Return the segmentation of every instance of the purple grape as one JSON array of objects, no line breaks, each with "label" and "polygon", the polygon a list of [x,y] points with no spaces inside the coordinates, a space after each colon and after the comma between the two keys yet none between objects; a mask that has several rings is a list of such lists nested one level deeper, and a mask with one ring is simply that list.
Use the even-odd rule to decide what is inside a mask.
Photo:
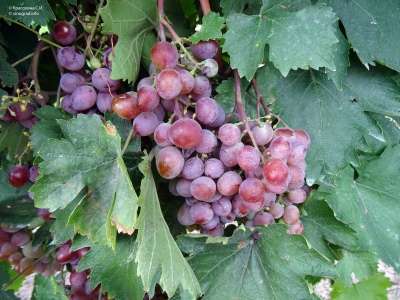
[{"label": "purple grape", "polygon": [[70,95],[65,95],[62,100],[61,105],[62,109],[67,112],[72,114],[76,114],[77,112],[76,110],[72,108],[72,96]]},{"label": "purple grape", "polygon": [[209,202],[212,199],[216,192],[216,185],[214,181],[210,178],[205,176],[201,176],[192,181],[190,188],[190,189],[192,196],[198,200],[203,201]]},{"label": "purple grape", "polygon": [[97,96],[96,103],[96,105],[99,111],[103,113],[107,112],[112,110],[112,100],[114,96],[115,95],[111,95],[107,92],[103,93],[104,92],[99,92]]},{"label": "purple grape", "polygon": [[225,113],[223,109],[219,104],[218,106],[218,112],[217,117],[215,121],[209,124],[208,125],[208,126],[213,128],[217,128],[221,126],[225,123]]},{"label": "purple grape", "polygon": [[207,159],[204,165],[204,172],[206,176],[216,179],[222,176],[225,170],[223,163],[218,159],[214,158]]},{"label": "purple grape", "polygon": [[188,204],[183,204],[178,211],[177,218],[179,223],[185,226],[189,226],[194,224],[195,222],[191,215],[190,210],[190,206],[186,205]]},{"label": "purple grape", "polygon": [[202,97],[204,98],[199,99],[196,104],[196,117],[199,122],[205,125],[207,125],[211,124],[217,120],[218,116],[218,106],[219,106],[215,100],[211,98],[206,97]]},{"label": "purple grape", "polygon": [[215,215],[223,217],[227,217],[232,210],[232,204],[230,199],[226,197],[223,197],[219,199],[219,200],[212,203],[212,208],[215,214]]},{"label": "purple grape", "polygon": [[181,95],[186,95],[190,93],[193,89],[195,81],[194,78],[190,72],[184,69],[181,68],[177,69],[177,70],[180,76],[180,78],[182,85]]},{"label": "purple grape", "polygon": [[207,223],[211,221],[214,216],[213,210],[211,208],[210,204],[203,202],[200,201],[192,205],[189,209],[190,215],[194,223],[202,225]]},{"label": "purple grape", "polygon": [[183,197],[190,197],[192,196],[190,188],[192,182],[189,180],[182,178],[176,182],[176,190],[178,194],[179,195]]},{"label": "purple grape", "polygon": [[148,136],[154,133],[155,130],[160,123],[160,121],[157,117],[153,112],[142,112],[134,119],[133,124],[133,125],[135,132],[141,136]]},{"label": "purple grape", "polygon": [[273,137],[274,132],[270,124],[266,123],[253,127],[252,130],[251,130],[256,143],[261,146],[263,146],[270,142]]},{"label": "purple grape", "polygon": [[153,111],[157,116],[160,121],[163,121],[165,117],[166,112],[165,112],[164,108],[160,105],[158,105]]},{"label": "purple grape", "polygon": [[221,195],[228,196],[232,196],[239,192],[239,187],[242,183],[242,179],[239,174],[234,171],[228,171],[222,175],[218,180],[217,183],[217,187],[218,191]]},{"label": "purple grape", "polygon": [[269,225],[275,223],[274,217],[269,213],[267,212],[260,212],[256,214],[253,220],[253,224],[254,226],[258,226]]},{"label": "purple grape", "polygon": [[270,211],[269,211],[274,218],[277,219],[281,218],[283,216],[284,212],[284,208],[281,204],[277,203],[275,203],[270,207]]},{"label": "purple grape", "polygon": [[156,155],[156,166],[159,173],[163,178],[167,179],[171,179],[177,177],[181,172],[183,168],[184,164],[184,159],[182,153],[176,148],[172,146],[168,146],[161,149]]},{"label": "purple grape", "polygon": [[216,147],[217,147],[218,143],[216,136],[211,131],[206,129],[202,129],[201,135],[201,139],[200,143],[196,146],[196,150],[198,153],[207,154],[213,152]]},{"label": "purple grape", "polygon": [[203,175],[204,171],[204,164],[202,160],[200,158],[196,157],[192,157],[185,162],[182,172],[181,176],[186,179],[191,180],[195,179]]},{"label": "purple grape", "polygon": [[181,82],[179,73],[176,70],[172,69],[164,69],[157,75],[156,80],[156,89],[159,96],[165,99],[173,99],[179,95],[181,93],[182,89],[182,82]]},{"label": "purple grape", "polygon": [[154,132],[154,139],[157,144],[164,147],[172,144],[169,139],[168,136],[168,132],[171,125],[168,123],[162,123],[158,125]]},{"label": "purple grape", "polygon": [[94,87],[98,90],[102,92],[110,92],[115,91],[119,88],[121,84],[121,80],[114,80],[110,78],[111,72],[108,68],[98,68],[93,72],[92,77],[92,83]]},{"label": "purple grape", "polygon": [[211,96],[212,88],[210,82],[207,77],[203,76],[196,76],[194,80],[194,86],[191,92],[192,98],[196,101],[201,98],[205,97],[209,97]]},{"label": "purple grape", "polygon": [[214,216],[208,223],[201,225],[202,229],[207,230],[211,230],[215,228],[220,222],[219,217],[215,215]]},{"label": "purple grape", "polygon": [[241,139],[241,132],[238,126],[228,123],[220,127],[218,131],[218,137],[224,145],[228,146],[232,146],[235,144],[239,143]]},{"label": "purple grape", "polygon": [[233,167],[237,165],[238,161],[237,162],[238,155],[240,151],[244,146],[244,144],[240,142],[232,146],[226,146],[222,145],[219,153],[219,157],[226,167]]},{"label": "purple grape", "polygon": [[246,172],[253,172],[258,168],[260,164],[261,158],[259,151],[254,147],[253,146],[245,145],[238,153],[237,161],[240,168]]},{"label": "purple grape", "polygon": [[166,42],[158,42],[152,47],[151,52],[151,58],[152,62],[158,69],[173,68],[177,65],[179,57],[178,51],[177,50],[175,46],[170,43]]},{"label": "purple grape", "polygon": [[77,71],[83,68],[83,67],[85,63],[85,57],[83,53],[79,52],[76,51],[74,47],[64,47],[57,50],[57,60],[60,65],[61,66],[66,69],[72,71]]},{"label": "purple grape", "polygon": [[154,78],[152,77],[145,77],[143,78],[138,82],[137,89],[138,90],[145,86],[149,86],[152,87],[154,83]]},{"label": "purple grape", "polygon": [[97,94],[95,90],[92,86],[86,85],[81,85],[73,92],[72,97],[72,104],[71,106],[73,110],[78,111],[84,111],[90,109],[96,102],[97,98]]},{"label": "purple grape", "polygon": [[213,40],[208,40],[210,41],[202,41],[198,43],[191,46],[191,51],[196,58],[200,60],[210,59],[215,57],[218,51],[218,44],[217,42]]},{"label": "purple grape", "polygon": [[138,102],[139,108],[143,111],[151,111],[155,109],[159,104],[160,103],[160,99],[155,89],[151,86],[144,86],[139,89],[137,95],[138,93]]},{"label": "purple grape", "polygon": [[33,184],[36,181],[39,174],[39,170],[38,166],[34,166],[36,165],[29,167],[29,182],[30,180]]},{"label": "purple grape", "polygon": [[85,82],[85,78],[81,75],[77,73],[65,73],[61,76],[60,83],[60,87],[64,92],[69,93],[73,93],[74,90],[79,86],[84,84]]}]

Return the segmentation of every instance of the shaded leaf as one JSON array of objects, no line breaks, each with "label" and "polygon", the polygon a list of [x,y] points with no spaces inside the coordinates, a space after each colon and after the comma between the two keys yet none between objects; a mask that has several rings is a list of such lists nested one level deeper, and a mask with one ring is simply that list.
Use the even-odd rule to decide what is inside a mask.
[{"label": "shaded leaf", "polygon": [[33,300],[67,300],[68,298],[65,293],[64,288],[61,284],[57,283],[55,277],[47,277],[37,274],[34,280]]},{"label": "shaded leaf", "polygon": [[4,86],[8,86],[11,87],[17,84],[18,80],[18,74],[17,70],[13,67],[11,65],[8,61],[7,58],[7,54],[3,47],[0,46],[0,79],[2,82]]},{"label": "shaded leaf", "polygon": [[203,17],[200,31],[199,31],[195,33],[189,38],[192,43],[197,43],[200,41],[206,41],[212,39],[217,39],[222,38],[222,33],[221,31],[224,26],[225,20],[224,18],[219,16],[219,14],[214,12],[210,12],[210,13]]}]

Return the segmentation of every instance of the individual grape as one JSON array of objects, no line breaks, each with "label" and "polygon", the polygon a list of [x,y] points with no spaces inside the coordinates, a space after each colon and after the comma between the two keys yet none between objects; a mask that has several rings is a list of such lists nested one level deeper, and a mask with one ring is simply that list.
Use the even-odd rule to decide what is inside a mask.
[{"label": "individual grape", "polygon": [[157,144],[164,147],[165,146],[171,145],[171,143],[168,137],[168,134],[169,128],[172,126],[168,123],[160,123],[157,127],[154,132],[154,139]]},{"label": "individual grape", "polygon": [[205,176],[201,176],[192,181],[190,188],[190,191],[193,197],[197,199],[197,200],[209,202],[215,194],[216,192],[216,185],[214,181],[210,178]]},{"label": "individual grape", "polygon": [[197,101],[196,106],[195,113],[196,111],[196,117],[201,124],[207,125],[212,123],[217,119],[218,115],[218,105],[216,101],[214,99],[206,97],[203,97]]},{"label": "individual grape", "polygon": [[216,227],[210,230],[204,231],[203,233],[207,234],[213,237],[217,237],[225,235],[224,234],[224,226],[222,224],[218,224]]},{"label": "individual grape", "polygon": [[251,130],[255,141],[258,145],[263,146],[270,142],[273,137],[274,132],[270,124],[266,123],[253,127],[252,130]]},{"label": "individual grape", "polygon": [[212,203],[212,208],[214,212],[214,214],[218,216],[225,217],[229,215],[229,214],[232,210],[232,204],[230,199],[226,197],[223,197],[218,200]]},{"label": "individual grape", "polygon": [[178,147],[184,149],[188,149],[196,147],[201,142],[202,138],[202,130],[199,124],[195,120],[187,118],[182,118],[173,123],[168,132],[169,138],[172,143]]},{"label": "individual grape", "polygon": [[26,184],[29,179],[29,168],[26,166],[21,165],[17,165],[17,166],[12,167],[9,172],[8,179],[10,184],[15,187],[21,187]]},{"label": "individual grape", "polygon": [[290,225],[294,224],[299,221],[300,217],[300,212],[298,208],[294,205],[287,205],[284,210],[283,219],[285,223]]},{"label": "individual grape", "polygon": [[306,150],[307,150],[310,144],[311,140],[311,139],[308,133],[305,131],[301,129],[295,129],[294,134],[295,138],[295,142],[298,144],[303,145]]},{"label": "individual grape", "polygon": [[138,90],[145,86],[152,87],[154,83],[154,78],[152,77],[145,77],[143,78],[138,82],[137,89]]},{"label": "individual grape", "polygon": [[153,111],[157,116],[157,118],[161,121],[163,121],[165,117],[166,112],[165,112],[164,108],[160,105],[158,105]]},{"label": "individual grape", "polygon": [[220,221],[225,224],[229,223],[233,223],[231,222],[235,221],[236,215],[234,211],[230,211],[232,212],[230,213],[226,216],[222,217],[220,217]]},{"label": "individual grape", "polygon": [[64,46],[72,44],[75,40],[77,35],[77,32],[75,26],[66,21],[60,21],[56,22],[53,28],[52,35],[55,41]]},{"label": "individual grape", "polygon": [[186,179],[191,180],[195,179],[203,175],[204,171],[204,164],[202,160],[200,158],[196,157],[192,157],[185,162],[182,172],[181,176]]},{"label": "individual grape", "polygon": [[289,225],[287,232],[288,234],[295,235],[299,235],[303,234],[304,230],[304,225],[299,221],[293,224]]},{"label": "individual grape", "polygon": [[160,175],[161,176],[166,179],[171,179],[177,177],[181,172],[183,168],[184,164],[184,159],[182,153],[176,148],[172,146],[168,146],[161,149],[156,155],[156,163],[157,169]]},{"label": "individual grape", "polygon": [[212,131],[206,129],[202,129],[201,137],[201,141],[200,142],[196,147],[196,151],[199,153],[206,154],[210,153],[214,151],[218,144],[217,138],[216,137]]},{"label": "individual grape", "polygon": [[215,215],[214,216],[208,223],[201,225],[202,229],[207,230],[211,230],[215,228],[220,222],[219,217]]},{"label": "individual grape", "polygon": [[246,178],[241,184],[239,190],[239,194],[242,198],[244,201],[251,202],[261,202],[261,200],[263,204],[265,189],[264,185],[261,180],[254,178]]},{"label": "individual grape", "polygon": [[20,247],[26,244],[30,241],[30,236],[27,232],[21,231],[14,233],[11,238],[11,243],[16,246]]},{"label": "individual grape", "polygon": [[151,111],[153,110],[159,105],[160,101],[159,97],[155,89],[151,86],[144,86],[139,89],[137,93],[139,110],[140,108],[142,112],[143,111]]},{"label": "individual grape", "polygon": [[290,176],[290,180],[288,184],[289,189],[294,190],[294,189],[298,189],[302,187],[304,185],[305,171],[304,169],[297,166],[289,166],[288,168]]},{"label": "individual grape", "polygon": [[228,123],[220,127],[218,131],[218,137],[223,144],[227,146],[232,146],[235,144],[239,143],[241,139],[241,132],[238,126]]},{"label": "individual grape", "polygon": [[85,78],[81,75],[77,73],[65,73],[61,75],[60,82],[60,87],[64,92],[69,93],[73,93],[74,90],[79,86],[85,83]]},{"label": "individual grape", "polygon": [[268,148],[268,152],[270,157],[274,159],[287,160],[291,152],[291,146],[290,142],[283,137],[275,137],[271,142]]},{"label": "individual grape", "polygon": [[203,74],[209,78],[215,77],[218,73],[219,68],[218,65],[217,61],[211,58],[204,60],[201,64],[201,70],[202,74]]},{"label": "individual grape", "polygon": [[218,110],[217,117],[214,122],[213,122],[207,125],[210,127],[213,128],[218,128],[224,124],[225,122],[225,113],[223,109],[219,104],[218,106]]},{"label": "individual grape", "polygon": [[191,93],[193,99],[196,101],[201,98],[205,97],[209,97],[211,96],[212,88],[210,82],[208,78],[204,76],[196,76],[194,79],[194,86]]},{"label": "individual grape", "polygon": [[232,196],[239,192],[239,187],[242,183],[242,179],[239,174],[234,171],[227,171],[218,179],[217,184],[217,188],[219,193],[224,196]]},{"label": "individual grape", "polygon": [[18,247],[10,242],[5,242],[7,243],[2,244],[0,250],[0,258],[6,258],[13,254],[14,253],[18,251]]},{"label": "individual grape", "polygon": [[218,44],[217,42],[213,40],[208,40],[210,41],[202,41],[198,43],[191,46],[191,51],[196,58],[200,60],[204,60],[208,59],[213,58],[215,57],[218,51]]},{"label": "individual grape", "polygon": [[254,172],[259,166],[261,159],[259,151],[254,147],[253,146],[245,145],[238,153],[237,161],[239,166],[243,171],[248,172]]},{"label": "individual grape", "polygon": [[29,167],[29,182],[30,180],[33,184],[35,182],[39,174],[39,170],[38,166],[34,166],[36,165]]},{"label": "individual grape", "polygon": [[70,282],[72,291],[76,291],[76,290],[84,288],[85,284],[87,280],[87,274],[84,272],[71,272],[70,277]]},{"label": "individual grape", "polygon": [[274,203],[270,208],[269,212],[270,212],[272,216],[276,219],[278,219],[282,217],[284,213],[284,207],[279,203]]},{"label": "individual grape", "polygon": [[305,190],[301,189],[297,189],[289,191],[288,196],[287,196],[289,201],[294,204],[298,204],[302,203],[306,200],[307,194]]},{"label": "individual grape", "polygon": [[86,85],[82,85],[75,89],[75,90],[72,95],[72,108],[77,111],[84,111],[91,108],[96,102],[97,98],[97,94],[95,90],[92,86]]},{"label": "individual grape", "polygon": [[214,179],[216,179],[220,177],[224,174],[225,169],[223,164],[219,159],[213,158],[209,158],[211,159],[206,160],[204,164],[204,173],[205,175]]},{"label": "individual grape", "polygon": [[98,68],[93,72],[92,77],[91,76],[93,86],[98,90],[102,92],[110,92],[115,91],[119,88],[121,84],[121,80],[115,80],[111,79],[111,70],[107,68]]},{"label": "individual grape", "polygon": [[158,69],[173,68],[177,65],[179,57],[178,51],[177,50],[175,46],[167,42],[158,42],[152,47],[151,52],[151,60],[152,62]]},{"label": "individual grape", "polygon": [[195,80],[191,73],[185,69],[179,68],[177,70],[180,76],[180,78],[182,85],[181,95],[186,95],[190,93],[193,89],[195,82]]},{"label": "individual grape", "polygon": [[165,99],[172,99],[176,97],[181,93],[182,89],[182,82],[181,82],[179,73],[175,70],[173,69],[164,69],[157,75],[156,80],[156,89],[159,96]]},{"label": "individual grape", "polygon": [[176,181],[176,190],[178,194],[179,195],[183,197],[190,197],[192,196],[191,191],[191,185],[192,181],[182,178]]},{"label": "individual grape", "polygon": [[276,201],[277,195],[274,193],[269,192],[265,192],[264,195],[264,206],[267,207],[271,207]]},{"label": "individual grape", "polygon": [[202,225],[207,223],[211,221],[214,216],[214,214],[210,204],[203,202],[198,202],[194,204],[189,208],[190,215],[194,222],[194,223]]},{"label": "individual grape", "polygon": [[129,120],[134,118],[141,112],[138,106],[137,98],[137,94],[134,92],[128,92],[117,96],[113,98],[112,103],[112,108],[113,112],[117,114],[120,118],[127,119]]},{"label": "individual grape", "polygon": [[64,47],[57,50],[57,60],[59,64],[59,65],[68,70],[73,71],[77,71],[83,68],[83,67],[85,63],[85,57],[83,53],[79,52],[76,51],[74,47]]},{"label": "individual grape", "polygon": [[135,118],[133,122],[133,126],[135,133],[136,133],[141,136],[148,136],[154,133],[155,130],[160,123],[160,121],[157,117],[153,112],[142,112]]},{"label": "individual grape", "polygon": [[244,144],[240,142],[232,146],[228,146],[222,145],[219,153],[219,157],[226,167],[232,167],[236,166],[238,161],[237,160],[239,152],[244,146]]},{"label": "individual grape", "polygon": [[254,226],[258,226],[269,225],[275,223],[274,217],[269,213],[267,212],[258,212],[255,216],[253,220],[253,224]]},{"label": "individual grape", "polygon": [[12,114],[13,118],[19,122],[25,121],[30,119],[34,117],[33,113],[35,110],[34,106],[31,104],[23,105],[25,104],[21,104],[17,103],[19,104],[12,104],[8,107],[8,111]]},{"label": "individual grape", "polygon": [[289,177],[289,169],[287,165],[282,160],[276,159],[272,159],[268,161],[267,161],[263,167],[263,173],[265,178],[267,182],[268,183],[279,186],[280,185],[286,185],[288,181]]},{"label": "individual grape", "polygon": [[179,196],[179,195],[176,189],[177,180],[171,180],[173,181],[169,181],[169,183],[168,188],[170,193],[175,196]]},{"label": "individual grape", "polygon": [[32,243],[28,243],[24,245],[22,249],[22,252],[25,257],[32,258],[32,259],[39,258],[44,254],[42,249],[40,245],[33,246]]},{"label": "individual grape", "polygon": [[303,163],[305,159],[306,155],[306,150],[304,146],[300,144],[293,146],[291,151],[288,157],[287,161],[289,165],[295,165]]},{"label": "individual grape", "polygon": [[250,209],[249,206],[245,205],[245,201],[239,196],[241,195],[237,195],[233,198],[232,203],[232,210],[237,217],[241,218],[246,216],[250,213]]},{"label": "individual grape", "polygon": [[78,112],[72,108],[72,96],[70,95],[65,95],[62,100],[61,105],[63,110],[67,112],[72,114],[76,114]]},{"label": "individual grape", "polygon": [[108,93],[99,92],[97,96],[96,103],[96,105],[99,111],[103,113],[108,112],[106,111],[111,111],[112,105],[112,100],[114,96],[115,95],[111,95],[107,92]]}]

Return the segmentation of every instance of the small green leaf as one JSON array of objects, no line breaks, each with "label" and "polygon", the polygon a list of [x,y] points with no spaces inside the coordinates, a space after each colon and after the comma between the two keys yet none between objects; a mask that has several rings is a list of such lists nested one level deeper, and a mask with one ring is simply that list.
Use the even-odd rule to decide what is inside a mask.
[{"label": "small green leaf", "polygon": [[8,86],[11,87],[17,84],[18,80],[18,73],[16,69],[10,65],[10,64],[7,60],[8,57],[6,52],[3,47],[0,46],[0,79],[2,82],[4,86]]},{"label": "small green leaf", "polygon": [[344,250],[342,253],[343,257],[337,262],[336,268],[339,280],[344,284],[348,286],[352,286],[352,276],[355,276],[359,280],[363,280],[376,273],[377,266],[377,262],[376,257],[372,254],[368,252],[352,252]]},{"label": "small green leaf", "polygon": [[63,285],[59,284],[54,277],[45,277],[37,273],[34,280],[34,287],[32,300],[67,300],[68,298],[65,293]]},{"label": "small green leaf", "polygon": [[219,15],[220,14],[214,12],[210,12],[210,13],[203,17],[200,31],[199,31],[195,33],[189,38],[192,43],[197,43],[200,41],[206,41],[212,39],[217,39],[222,38],[222,34],[221,30],[223,29],[225,21],[225,19]]},{"label": "small green leaf", "polygon": [[7,156],[10,161],[15,161],[23,153],[27,146],[29,139],[29,137],[23,127],[16,122],[8,122],[8,123],[0,121],[0,152],[5,152]]}]

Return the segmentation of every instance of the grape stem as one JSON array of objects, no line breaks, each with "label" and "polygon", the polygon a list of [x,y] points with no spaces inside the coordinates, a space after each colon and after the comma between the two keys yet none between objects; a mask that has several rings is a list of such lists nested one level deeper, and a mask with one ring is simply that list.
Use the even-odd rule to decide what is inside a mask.
[{"label": "grape stem", "polygon": [[[237,70],[234,70],[234,75],[235,83],[234,88],[235,86],[235,95],[236,109],[238,113],[239,117],[239,118],[243,123],[245,127],[245,130],[249,136],[254,147],[260,152],[256,142],[252,133],[248,122],[248,118],[245,111],[244,106],[242,99],[241,92],[241,87],[240,78]],[[261,156],[263,161],[264,160],[263,156]]]},{"label": "grape stem", "polygon": [[43,46],[43,42],[39,42],[36,47],[35,52],[34,50],[31,64],[31,76],[34,82],[35,93],[39,93],[40,91],[40,86],[38,78],[38,70],[40,55],[41,50]]},{"label": "grape stem", "polygon": [[134,135],[134,128],[133,125],[130,131],[126,140],[122,149],[122,156],[125,153]]},{"label": "grape stem", "polygon": [[[21,63],[22,63],[27,60],[31,58],[32,56],[33,58],[34,52],[31,53],[25,56],[11,64],[12,67],[15,67]],[[49,46],[44,46],[46,47],[42,47],[40,51],[44,51],[50,48]]]},{"label": "grape stem", "polygon": [[[95,22],[89,36],[87,40],[86,47],[84,51],[85,55],[86,55],[89,50],[92,52],[91,49],[91,44],[94,37],[95,31],[96,31],[100,16],[100,10],[104,3],[104,0],[100,0],[95,19]],[[93,57],[93,53],[91,53],[92,55]]]},{"label": "grape stem", "polygon": [[160,22],[159,23],[159,27],[158,34],[161,41],[164,42],[166,41],[166,38],[165,34],[164,27],[161,22],[161,21],[164,17],[164,0],[157,0],[158,13]]},{"label": "grape stem", "polygon": [[258,106],[261,104],[266,115],[270,114],[270,110],[267,104],[265,103],[264,98],[260,91],[258,87],[257,82],[255,78],[253,78],[252,81],[252,85],[256,95],[257,100],[257,104]]},{"label": "grape stem", "polygon": [[201,7],[203,14],[203,15],[207,15],[211,10],[209,0],[199,0],[200,2]]}]

